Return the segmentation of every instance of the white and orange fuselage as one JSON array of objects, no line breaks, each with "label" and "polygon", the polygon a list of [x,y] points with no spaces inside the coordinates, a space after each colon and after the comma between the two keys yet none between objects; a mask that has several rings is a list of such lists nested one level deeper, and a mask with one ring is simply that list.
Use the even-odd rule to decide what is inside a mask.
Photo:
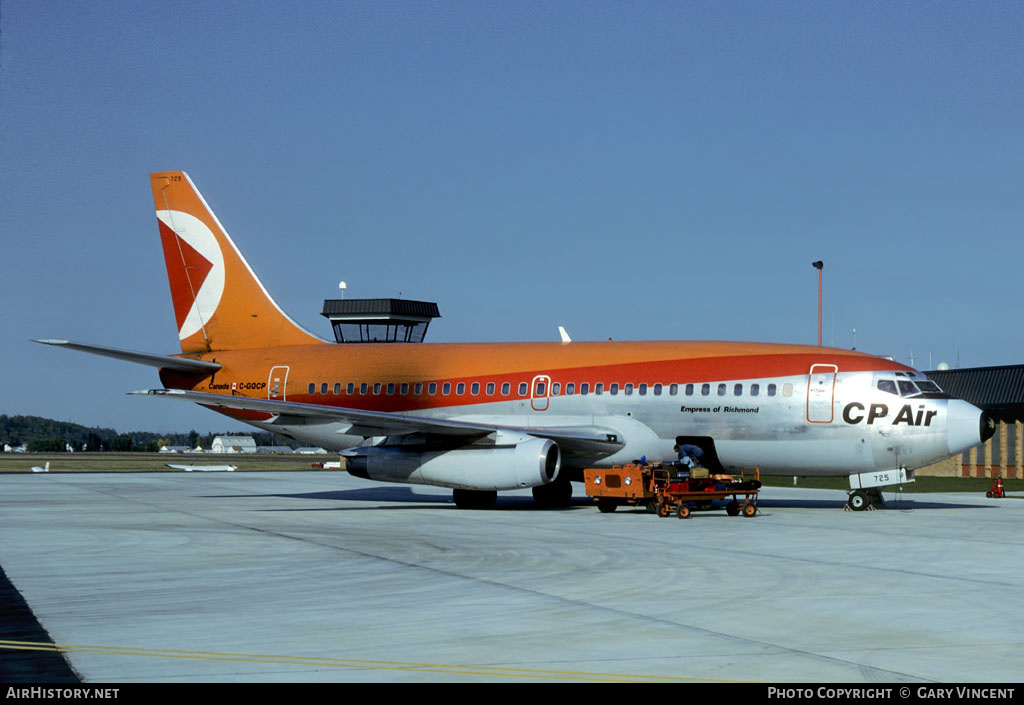
[{"label": "white and orange fuselage", "polygon": [[728,470],[757,467],[767,474],[844,475],[927,465],[983,441],[989,421],[979,409],[944,394],[921,373],[897,362],[857,352],[813,346],[730,342],[595,342],[468,344],[332,344],[298,326],[273,301],[190,180],[182,171],[150,175],[182,353],[162,358],[69,343],[79,349],[159,366],[165,388],[152,393],[194,401],[253,425],[349,455],[354,472],[370,478],[486,490],[536,485],[577,477],[581,468],[628,462],[645,456],[649,461],[673,460],[677,443],[695,444],[705,451],[705,461]]}]

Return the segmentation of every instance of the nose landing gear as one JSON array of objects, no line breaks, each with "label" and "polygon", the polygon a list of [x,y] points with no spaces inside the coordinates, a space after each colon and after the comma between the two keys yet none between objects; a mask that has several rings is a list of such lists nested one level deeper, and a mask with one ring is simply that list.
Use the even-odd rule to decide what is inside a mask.
[{"label": "nose landing gear", "polygon": [[849,480],[851,489],[844,509],[851,511],[858,511],[873,510],[886,505],[882,496],[882,489],[887,486],[899,485],[914,482],[914,471],[900,468],[895,470],[870,472],[850,475]]},{"label": "nose landing gear", "polygon": [[885,503],[880,488],[870,488],[852,491],[849,495],[848,500],[844,508],[849,511],[871,511],[880,506],[884,507]]}]

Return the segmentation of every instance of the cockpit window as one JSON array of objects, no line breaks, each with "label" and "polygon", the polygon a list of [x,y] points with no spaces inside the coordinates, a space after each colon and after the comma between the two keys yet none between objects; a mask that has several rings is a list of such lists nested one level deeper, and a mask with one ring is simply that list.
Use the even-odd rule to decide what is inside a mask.
[{"label": "cockpit window", "polygon": [[882,391],[895,395],[899,394],[898,393],[895,382],[892,380],[885,379],[877,381],[877,388]]},{"label": "cockpit window", "polygon": [[898,380],[899,387],[901,396],[905,396],[907,397],[914,396],[920,393],[919,389],[917,387],[913,382],[902,380]]},{"label": "cockpit window", "polygon": [[927,393],[942,393],[942,391],[937,384],[931,381],[925,380],[921,380],[917,382],[917,384],[921,391]]}]

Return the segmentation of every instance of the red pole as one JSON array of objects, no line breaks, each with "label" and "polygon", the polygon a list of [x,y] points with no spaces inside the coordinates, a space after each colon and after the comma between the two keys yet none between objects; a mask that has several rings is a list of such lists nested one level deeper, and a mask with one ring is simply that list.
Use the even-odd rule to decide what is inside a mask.
[{"label": "red pole", "polygon": [[822,274],[823,270],[819,268],[819,281],[818,304],[818,346],[821,346],[822,342]]},{"label": "red pole", "polygon": [[821,346],[822,342],[822,283],[823,261],[817,261],[812,263],[812,266],[818,270],[819,274],[818,301],[818,346]]}]

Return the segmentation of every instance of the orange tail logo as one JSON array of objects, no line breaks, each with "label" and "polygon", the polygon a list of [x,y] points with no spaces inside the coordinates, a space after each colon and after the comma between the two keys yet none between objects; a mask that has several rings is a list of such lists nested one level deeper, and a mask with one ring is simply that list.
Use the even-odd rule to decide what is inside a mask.
[{"label": "orange tail logo", "polygon": [[255,275],[185,172],[161,172],[150,175],[157,217],[182,352],[188,353],[220,350],[324,343],[319,338],[301,328],[278,307]]}]

